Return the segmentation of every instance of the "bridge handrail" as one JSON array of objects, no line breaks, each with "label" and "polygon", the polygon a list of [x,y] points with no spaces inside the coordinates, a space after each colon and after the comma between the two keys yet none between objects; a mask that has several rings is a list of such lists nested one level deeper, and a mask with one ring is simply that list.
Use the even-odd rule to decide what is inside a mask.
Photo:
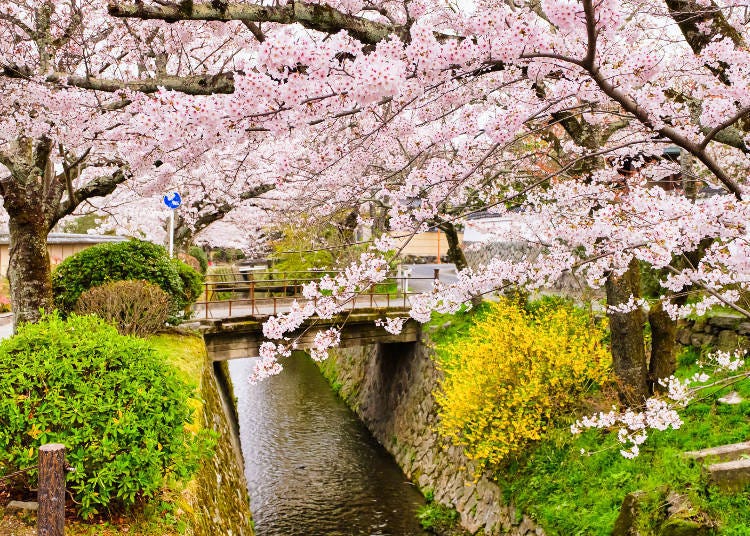
[{"label": "bridge handrail", "polygon": [[[227,279],[215,281],[205,280],[202,298],[194,303],[194,311],[208,319],[213,305],[221,305],[222,310],[226,306],[228,316],[232,317],[232,309],[239,313],[239,309],[249,309],[251,315],[280,314],[282,306],[291,304],[292,300],[308,301],[302,294],[302,284],[320,280],[321,273],[307,272],[279,272],[278,275],[303,274],[309,277],[286,277],[282,279],[256,279],[252,277],[244,278],[242,272],[235,272],[216,275]],[[420,293],[409,290],[409,285],[415,281],[434,281],[435,277],[407,277],[394,275],[386,278],[383,282],[373,285],[351,300],[351,309],[365,306],[373,308],[384,302],[385,307],[398,306],[406,308],[409,303],[409,296]],[[333,274],[333,271],[327,271],[322,274]],[[227,280],[230,276],[234,280]]]}]

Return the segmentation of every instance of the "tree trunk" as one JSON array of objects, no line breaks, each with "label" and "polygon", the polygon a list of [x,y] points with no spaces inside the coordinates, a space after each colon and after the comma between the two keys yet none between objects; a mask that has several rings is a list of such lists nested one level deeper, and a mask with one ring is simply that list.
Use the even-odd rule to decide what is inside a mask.
[{"label": "tree trunk", "polygon": [[656,382],[661,379],[671,376],[676,371],[676,342],[677,322],[670,317],[663,308],[663,302],[659,301],[651,307],[648,317],[652,335],[651,352],[649,367],[649,382],[651,386],[651,392],[662,392],[666,390]]},{"label": "tree trunk", "polygon": [[[614,371],[617,377],[620,400],[625,404],[635,407],[641,407],[649,395],[647,380],[647,370],[643,330],[644,324],[644,316],[640,308],[630,312],[608,312],[611,337],[611,349]],[[640,294],[640,273],[638,261],[633,258],[627,271],[620,276],[610,274],[606,281],[607,302],[610,307],[628,302],[631,296],[638,298]]]},{"label": "tree trunk", "polygon": [[468,265],[463,251],[460,245],[459,237],[454,225],[450,222],[441,222],[438,226],[445,234],[448,245],[447,258],[455,265],[457,270],[460,271],[468,267]]},{"label": "tree trunk", "polygon": [[9,222],[10,239],[8,276],[11,290],[11,299],[14,315],[14,328],[21,322],[36,322],[40,317],[40,307],[49,313],[53,308],[53,298],[51,282],[51,273],[47,242],[48,229],[44,221],[26,221],[11,214]]}]

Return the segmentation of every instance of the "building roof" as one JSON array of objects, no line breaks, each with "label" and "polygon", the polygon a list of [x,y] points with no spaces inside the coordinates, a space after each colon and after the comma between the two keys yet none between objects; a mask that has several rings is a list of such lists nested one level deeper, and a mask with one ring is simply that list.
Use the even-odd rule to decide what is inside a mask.
[{"label": "building roof", "polygon": [[[94,244],[114,242],[120,242],[127,241],[129,238],[113,235],[78,234],[64,233],[49,233],[47,242],[51,245],[54,244]],[[9,234],[4,233],[0,235],[0,245],[5,245],[9,244]]]}]

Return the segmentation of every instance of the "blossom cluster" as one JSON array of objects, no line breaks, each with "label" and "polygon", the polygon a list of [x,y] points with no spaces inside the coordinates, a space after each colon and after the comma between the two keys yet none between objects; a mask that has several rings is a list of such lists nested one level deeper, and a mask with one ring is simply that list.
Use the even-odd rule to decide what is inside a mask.
[{"label": "blossom cluster", "polygon": [[[653,397],[646,400],[644,410],[626,409],[620,412],[614,405],[611,411],[585,416],[575,422],[570,428],[571,433],[576,435],[587,429],[610,429],[617,428],[617,439],[624,447],[619,451],[623,457],[632,459],[639,455],[641,446],[647,439],[651,431],[663,431],[671,428],[676,430],[682,426],[683,422],[677,409],[687,406],[694,398],[696,393],[703,388],[712,377],[704,372],[697,372],[690,378],[681,380],[673,376],[661,379],[657,382],[667,390],[663,397]],[[701,366],[712,366],[714,374],[727,371],[732,372],[744,366],[744,352],[738,351],[733,353],[717,351],[708,355]]]}]

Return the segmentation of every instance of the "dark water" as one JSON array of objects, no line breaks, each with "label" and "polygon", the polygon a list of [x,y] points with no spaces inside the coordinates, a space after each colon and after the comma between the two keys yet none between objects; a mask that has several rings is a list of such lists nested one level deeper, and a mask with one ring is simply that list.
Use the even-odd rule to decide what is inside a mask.
[{"label": "dark water", "polygon": [[335,395],[312,361],[302,354],[285,360],[283,373],[257,385],[249,385],[247,381],[254,359],[232,360],[229,366],[237,398],[241,440],[245,461],[252,510],[258,536],[334,536],[367,535],[415,536],[424,534],[415,516],[416,511],[424,502],[420,493],[409,483],[388,453],[378,444],[348,407]]}]

